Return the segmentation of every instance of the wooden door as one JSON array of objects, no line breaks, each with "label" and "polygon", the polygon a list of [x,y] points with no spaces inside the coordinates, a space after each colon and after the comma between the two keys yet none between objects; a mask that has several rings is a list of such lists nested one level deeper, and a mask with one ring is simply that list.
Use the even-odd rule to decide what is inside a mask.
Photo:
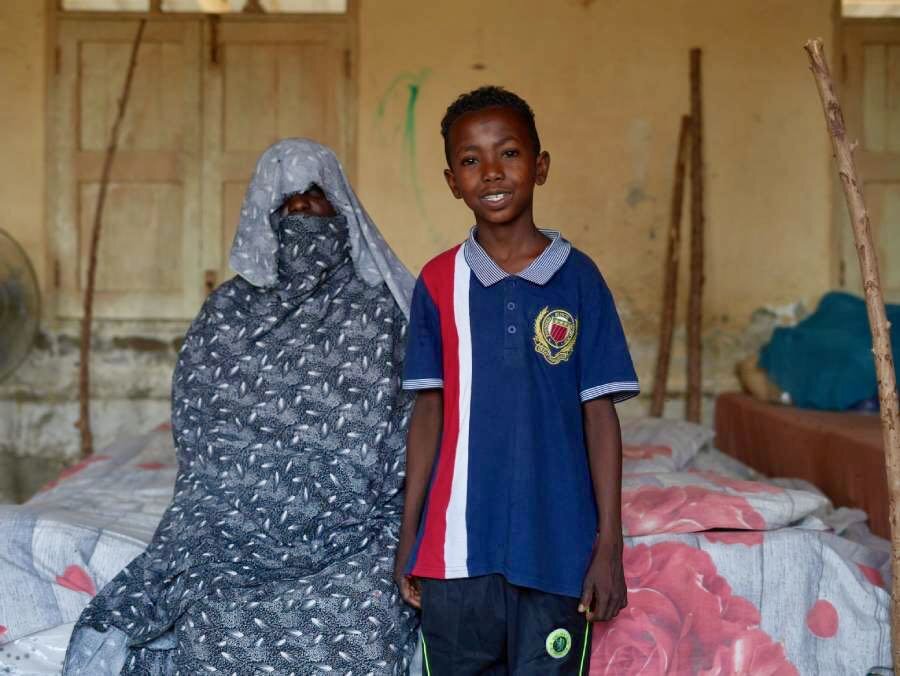
[{"label": "wooden door", "polygon": [[[353,23],[347,15],[305,17],[281,15],[276,19],[169,17],[150,20],[145,31],[106,203],[98,263],[95,314],[99,318],[186,319],[194,316],[206,292],[231,275],[227,259],[247,181],[263,148],[286,136],[308,136],[332,147],[351,172],[355,122],[352,97]],[[59,294],[58,315],[64,317],[80,317],[88,248],[101,169],[138,22],[121,14],[111,18],[62,17],[58,25],[59,42],[58,67],[51,89],[54,101],[51,189],[48,204]]]},{"label": "wooden door", "polygon": [[[200,200],[200,21],[148,21],[140,51],[106,201],[98,259],[95,312],[98,317],[133,318],[185,318],[193,315],[203,296],[203,271],[200,260],[201,217]],[[48,203],[59,293],[58,315],[65,317],[80,317],[87,270],[87,256],[101,171],[138,23],[130,19],[100,20],[64,18],[58,24],[59,40],[58,67],[53,86],[56,103],[52,150],[53,188]]]},{"label": "wooden door", "polygon": [[[882,284],[886,299],[890,302],[900,302],[900,21],[883,20],[879,21],[848,21],[843,24],[844,58],[843,64],[844,106],[850,135],[860,141],[855,157],[864,183],[863,189],[877,247]],[[850,291],[863,294],[853,237],[842,192],[838,189],[835,193],[835,206],[841,246],[840,278],[841,286]]]},{"label": "wooden door", "polygon": [[209,283],[219,283],[234,274],[229,268],[227,260],[246,186],[258,157],[263,149],[280,138],[298,136],[311,138],[331,146],[346,165],[355,124],[351,110],[350,71],[352,60],[350,25],[344,17],[290,20],[283,17],[278,21],[223,20],[206,26],[203,52],[209,64],[205,70],[203,131],[204,147],[203,194],[204,262]]}]

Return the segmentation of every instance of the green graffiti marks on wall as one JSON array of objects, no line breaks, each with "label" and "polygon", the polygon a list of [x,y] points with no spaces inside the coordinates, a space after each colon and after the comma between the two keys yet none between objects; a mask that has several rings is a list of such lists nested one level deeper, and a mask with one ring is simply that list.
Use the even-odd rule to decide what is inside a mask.
[{"label": "green graffiti marks on wall", "polygon": [[394,78],[379,101],[376,112],[376,120],[380,125],[384,120],[387,106],[398,89],[404,84],[407,96],[402,126],[403,146],[406,169],[420,214],[427,219],[417,162],[416,131],[416,107],[421,87],[430,74],[430,70],[426,68],[416,73],[402,73]]}]

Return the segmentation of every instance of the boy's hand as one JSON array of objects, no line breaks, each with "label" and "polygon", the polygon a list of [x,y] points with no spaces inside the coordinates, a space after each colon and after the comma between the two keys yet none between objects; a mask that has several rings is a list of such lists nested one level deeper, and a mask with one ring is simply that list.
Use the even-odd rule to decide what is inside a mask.
[{"label": "boy's hand", "polygon": [[578,610],[591,622],[611,620],[628,604],[622,562],[622,544],[607,544],[601,543],[596,546],[590,566],[584,580],[582,593]]},{"label": "boy's hand", "polygon": [[404,492],[404,508],[395,558],[393,579],[404,601],[415,608],[421,609],[421,589],[418,580],[405,574],[416,539],[417,532],[438,445],[443,417],[443,395],[441,389],[430,389],[417,392],[409,427],[406,462],[406,476]]},{"label": "boy's hand", "polygon": [[395,570],[394,575],[394,580],[400,592],[401,596],[406,603],[417,609],[421,609],[421,589],[417,579],[402,572],[402,570]]}]

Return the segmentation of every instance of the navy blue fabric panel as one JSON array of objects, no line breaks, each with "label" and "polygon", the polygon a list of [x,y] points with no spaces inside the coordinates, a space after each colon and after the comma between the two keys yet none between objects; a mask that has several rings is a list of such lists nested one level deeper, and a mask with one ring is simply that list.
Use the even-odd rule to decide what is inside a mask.
[{"label": "navy blue fabric panel", "polygon": [[508,361],[505,345],[507,321],[503,311],[504,287],[508,282],[503,282],[484,288],[473,273],[470,279],[470,312],[472,347],[472,376],[467,503],[468,567],[471,575],[505,571],[508,537],[511,478],[510,471],[515,460],[516,437],[510,435],[514,426],[511,418],[516,410],[516,364]]},{"label": "navy blue fabric panel", "polygon": [[602,396],[612,396],[617,403],[638,394],[638,381],[613,297],[600,272],[592,261],[580,251],[574,250],[572,256],[572,264],[581,270],[580,278],[581,318],[579,322],[580,346],[578,351],[579,373],[579,390],[583,401]]},{"label": "navy blue fabric panel", "polygon": [[441,386],[436,381],[442,381],[443,375],[441,330],[438,310],[422,278],[418,278],[413,292],[408,331],[403,380],[404,389],[424,389]]}]

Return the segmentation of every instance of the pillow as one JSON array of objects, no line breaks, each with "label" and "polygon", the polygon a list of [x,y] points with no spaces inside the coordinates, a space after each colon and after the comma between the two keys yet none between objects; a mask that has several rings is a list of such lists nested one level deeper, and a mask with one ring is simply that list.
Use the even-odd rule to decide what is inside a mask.
[{"label": "pillow", "polygon": [[621,426],[623,444],[645,446],[649,445],[670,447],[672,453],[672,458],[676,469],[681,469],[703,448],[710,444],[714,436],[713,430],[690,422],[647,417],[624,421]]},{"label": "pillow", "polygon": [[[756,480],[772,482],[773,480],[732,456],[724,453],[711,446],[702,449],[685,466],[680,468],[681,471],[709,470],[721,475],[737,479]],[[788,488],[794,488],[794,486],[784,486]]]},{"label": "pillow", "polygon": [[767,483],[729,478],[709,471],[654,474],[632,474],[623,476],[622,505],[622,520],[624,533],[629,536],[668,533],[702,532],[714,529],[745,530],[770,530],[792,524],[815,512],[827,504],[827,498],[819,494],[803,490],[787,489]]},{"label": "pillow", "polygon": [[672,450],[669,446],[655,445],[637,445],[623,444],[623,474],[658,473],[666,473],[675,472],[677,468],[672,457]]}]

